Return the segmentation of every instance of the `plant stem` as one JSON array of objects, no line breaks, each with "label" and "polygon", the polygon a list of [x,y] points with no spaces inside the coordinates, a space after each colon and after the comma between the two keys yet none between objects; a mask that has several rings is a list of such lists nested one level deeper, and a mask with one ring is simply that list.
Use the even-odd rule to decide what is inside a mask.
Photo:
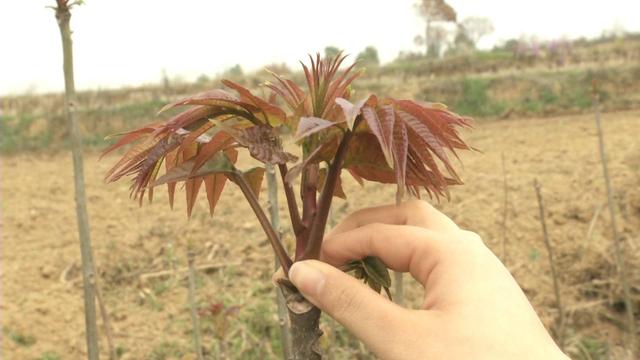
[{"label": "plant stem", "polygon": [[[317,259],[319,256],[327,220],[333,197],[334,190],[340,175],[350,140],[352,139],[354,132],[348,130],[344,135],[338,148],[335,156],[328,169],[326,180],[319,199],[316,215],[311,226],[306,248],[303,255],[302,259]],[[361,116],[357,117],[353,129],[355,130],[362,120]]]},{"label": "plant stem", "polygon": [[620,238],[617,229],[616,219],[614,206],[613,191],[608,170],[608,165],[601,123],[599,96],[594,88],[594,104],[595,118],[597,129],[599,148],[607,194],[607,199],[611,222],[611,229],[613,238],[614,252],[618,268],[619,280],[622,286],[625,306],[627,314],[628,328],[630,339],[631,358],[635,358],[634,355],[637,351],[636,346],[636,330],[634,313],[634,309],[629,282],[627,276],[625,260],[623,250],[620,245]]},{"label": "plant stem", "polygon": [[189,243],[187,252],[188,266],[188,301],[189,303],[192,321],[193,333],[194,346],[198,360],[203,360],[204,358],[202,348],[202,340],[199,318],[197,310],[196,292],[195,283],[195,269],[194,264],[195,258],[195,254],[190,244]]},{"label": "plant stem", "polygon": [[292,264],[292,262],[279,240],[279,238],[272,226],[259,203],[258,199],[242,172],[235,170],[228,174],[230,180],[231,180],[238,185],[246,198],[259,221],[282,267],[285,274],[288,274],[289,269]]},{"label": "plant stem", "polygon": [[[286,199],[292,226],[293,231],[296,237],[303,232],[304,228],[303,224],[302,224],[297,204],[296,199],[293,188],[290,184],[285,181],[285,177],[288,172],[287,164],[278,164],[279,171],[281,176]],[[273,185],[277,188],[277,183]],[[266,174],[269,174],[268,170]],[[268,179],[269,182],[269,176]]]},{"label": "plant stem", "polygon": [[[287,313],[287,309],[284,297],[279,289],[276,289],[276,300],[283,352],[284,359],[290,359],[292,355],[292,345]],[[278,236],[283,234],[279,230],[278,197],[277,181],[273,165],[267,164],[266,169],[267,184],[269,201],[269,209],[272,227],[277,230]],[[287,185],[284,179],[287,170],[286,165],[282,164],[279,166],[285,189]],[[275,263],[276,270],[281,266],[276,256]],[[298,217],[298,221],[300,221],[295,202],[295,198],[293,198],[295,210],[295,213]],[[294,215],[291,211],[291,203],[288,202],[289,207],[292,218],[292,224]],[[292,188],[289,187],[292,193]]]},{"label": "plant stem", "polygon": [[534,186],[538,202],[540,218],[543,232],[543,237],[548,256],[548,259],[553,280],[554,292],[559,313],[557,322],[558,326],[558,330],[557,333],[559,346],[562,350],[564,347],[564,341],[565,319],[564,310],[561,299],[558,276],[556,270],[555,255],[549,239],[545,218],[544,203],[541,191],[541,187],[536,178],[534,180]]},{"label": "plant stem", "polygon": [[303,173],[301,184],[301,195],[303,206],[302,223],[304,227],[309,228],[315,216],[317,209],[317,200],[316,196],[317,188],[317,181],[318,169],[317,164],[309,164]]},{"label": "plant stem", "polygon": [[310,164],[304,169],[301,184],[301,195],[303,211],[302,218],[303,230],[296,238],[295,260],[303,258],[304,252],[308,246],[308,242],[310,230],[316,216],[317,210],[317,188],[318,168],[318,164]]},{"label": "plant stem", "polygon": [[87,349],[87,355],[89,360],[97,360],[99,355],[95,298],[93,263],[85,190],[83,164],[81,135],[75,115],[76,99],[73,65],[73,55],[70,22],[71,13],[67,1],[63,0],[57,0],[56,17],[60,31],[63,50],[63,66],[65,82],[65,111],[70,131],[71,146],[74,168],[74,176],[76,211],[81,251],[83,274],[84,302]]}]

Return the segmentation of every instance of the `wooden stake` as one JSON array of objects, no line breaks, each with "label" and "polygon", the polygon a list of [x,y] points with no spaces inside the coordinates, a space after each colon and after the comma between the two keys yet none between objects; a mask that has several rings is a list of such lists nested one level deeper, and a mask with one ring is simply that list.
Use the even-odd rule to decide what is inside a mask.
[{"label": "wooden stake", "polygon": [[558,275],[557,275],[554,251],[549,239],[545,218],[545,214],[543,198],[541,192],[541,187],[536,178],[534,181],[534,186],[539,206],[540,220],[542,226],[544,243],[547,251],[549,264],[552,276],[557,308],[559,313],[557,320],[558,331],[557,332],[559,347],[563,350],[564,344],[565,320],[564,310],[560,295]]},{"label": "wooden stake", "polygon": [[608,164],[601,123],[601,119],[599,97],[596,87],[594,83],[593,95],[595,119],[598,137],[599,150],[607,194],[607,199],[611,222],[612,239],[614,247],[614,252],[618,270],[619,280],[623,289],[623,295],[627,315],[628,329],[630,335],[629,345],[628,347],[631,351],[631,358],[635,358],[637,341],[636,340],[636,331],[633,302],[629,283],[626,270],[626,265],[623,250],[620,244],[621,240],[617,230],[613,191],[608,170]]},{"label": "wooden stake", "polygon": [[507,232],[508,204],[508,187],[506,165],[504,153],[505,152],[501,152],[501,158],[503,177],[503,184],[504,202],[503,207],[502,230],[502,260],[506,265],[507,259]]}]

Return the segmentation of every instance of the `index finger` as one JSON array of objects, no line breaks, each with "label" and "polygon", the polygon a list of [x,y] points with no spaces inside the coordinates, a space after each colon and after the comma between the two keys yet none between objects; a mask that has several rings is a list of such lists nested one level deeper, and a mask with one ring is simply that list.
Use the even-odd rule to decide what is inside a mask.
[{"label": "index finger", "polygon": [[431,205],[424,201],[418,200],[414,200],[397,205],[387,205],[359,210],[351,214],[337,225],[327,236],[331,236],[355,229],[368,224],[377,223],[397,225],[408,225],[426,228],[440,232],[452,232],[460,230],[458,226],[449,218]]},{"label": "index finger", "polygon": [[325,240],[322,247],[321,260],[335,266],[340,266],[352,260],[362,259],[367,256],[375,256],[381,259],[384,264],[395,271],[410,272],[414,278],[424,285],[433,269],[443,254],[443,248],[446,242],[439,233],[420,227],[403,225],[369,224],[352,230],[328,236]]}]

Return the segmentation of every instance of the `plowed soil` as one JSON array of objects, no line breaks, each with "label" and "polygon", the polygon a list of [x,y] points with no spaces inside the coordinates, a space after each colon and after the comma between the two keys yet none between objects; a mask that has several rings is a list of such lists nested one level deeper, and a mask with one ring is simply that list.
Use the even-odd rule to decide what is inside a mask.
[{"label": "plowed soil", "polygon": [[[624,358],[624,307],[614,259],[604,184],[593,114],[548,118],[535,118],[476,123],[476,130],[464,135],[479,152],[463,155],[461,173],[467,185],[452,189],[452,200],[437,205],[463,227],[477,232],[512,271],[548,327],[554,329],[557,310],[533,185],[534,177],[542,184],[550,237],[555,251],[564,306],[568,314],[565,349],[576,358],[586,351],[595,357],[609,353],[615,358]],[[99,161],[97,154],[89,151],[84,158],[92,240],[103,296],[110,316],[118,352],[126,359],[191,359],[191,330],[185,274],[187,242],[194,245],[197,265],[209,265],[198,274],[197,295],[202,306],[218,302],[241,306],[237,315],[229,318],[230,326],[224,339],[229,358],[277,358],[280,354],[272,284],[273,256],[249,208],[236,190],[227,188],[212,219],[209,215],[202,193],[191,220],[186,219],[185,205],[180,191],[173,211],[168,208],[165,191],[157,191],[153,204],[140,207],[129,199],[128,182],[105,185],[102,178],[115,156]],[[1,170],[0,317],[3,359],[81,359],[85,356],[84,323],[79,250],[75,217],[72,161],[69,153],[2,155]],[[640,111],[603,114],[603,123],[619,229],[622,235],[637,309],[640,299]],[[349,179],[344,179],[348,201],[336,200],[332,215],[333,223],[355,209],[393,202],[395,188],[368,183],[363,189]],[[325,323],[326,338],[322,344],[333,358],[367,358],[366,351],[332,323]],[[215,359],[220,343],[215,336],[214,323],[203,318],[206,355]],[[420,304],[421,292],[415,285],[408,285],[406,296],[414,307]],[[285,213],[281,196],[282,230],[288,231]],[[107,358],[106,339],[101,337],[102,357]],[[506,219],[504,181],[505,175],[507,184]]]}]

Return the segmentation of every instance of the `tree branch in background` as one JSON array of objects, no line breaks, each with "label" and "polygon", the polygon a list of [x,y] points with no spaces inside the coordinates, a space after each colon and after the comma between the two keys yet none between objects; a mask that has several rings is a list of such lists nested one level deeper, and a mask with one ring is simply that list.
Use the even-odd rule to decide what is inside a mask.
[{"label": "tree branch in background", "polygon": [[541,191],[541,187],[536,178],[534,181],[534,185],[539,207],[540,220],[543,232],[543,237],[548,256],[548,259],[552,276],[557,308],[559,313],[557,320],[557,334],[559,346],[562,350],[564,347],[565,317],[559,287],[559,283],[555,260],[555,255],[549,239],[545,218],[544,203]]}]

